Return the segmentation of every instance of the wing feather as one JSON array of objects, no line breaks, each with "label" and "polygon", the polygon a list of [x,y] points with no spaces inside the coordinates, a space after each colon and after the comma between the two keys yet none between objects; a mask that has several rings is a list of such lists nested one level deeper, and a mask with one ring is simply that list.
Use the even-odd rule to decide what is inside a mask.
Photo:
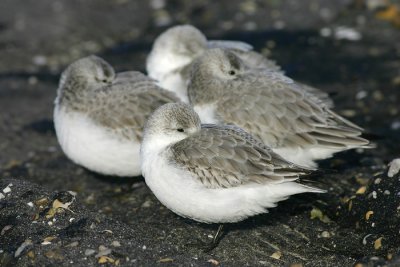
[{"label": "wing feather", "polygon": [[131,71],[129,72],[119,73],[113,83],[107,86],[98,89],[92,92],[92,97],[97,103],[96,108],[90,110],[88,115],[94,121],[116,133],[118,133],[122,138],[140,141],[142,137],[144,124],[147,119],[155,109],[164,104],[171,102],[178,102],[177,97],[172,93],[158,87],[153,80],[139,72]]},{"label": "wing feather", "polygon": [[[228,125],[203,125],[201,131],[177,143],[170,147],[171,155],[169,159],[180,167],[192,173],[194,177],[198,177],[198,181],[208,188],[227,188],[249,183],[278,183],[295,180],[301,175],[309,171],[284,160],[263,144],[258,140],[237,127]],[[209,146],[203,146],[206,142]]]},{"label": "wing feather", "polygon": [[[303,148],[313,146],[341,149],[368,145],[369,142],[361,137],[362,129],[334,112],[327,106],[301,89],[302,85],[296,83],[279,73],[267,71],[261,71],[248,75],[239,76],[238,80],[230,83],[229,91],[218,100],[216,114],[227,123],[235,124],[258,137],[266,144],[272,148],[298,146]],[[243,100],[238,103],[237,99]]]}]

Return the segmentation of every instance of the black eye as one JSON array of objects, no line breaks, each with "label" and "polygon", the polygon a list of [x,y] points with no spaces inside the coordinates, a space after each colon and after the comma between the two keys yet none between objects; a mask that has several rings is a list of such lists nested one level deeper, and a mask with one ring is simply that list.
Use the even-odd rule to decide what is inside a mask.
[{"label": "black eye", "polygon": [[180,132],[184,132],[184,129],[182,128],[178,128],[177,131]]},{"label": "black eye", "polygon": [[105,79],[102,80],[103,83],[107,83],[107,80]]},{"label": "black eye", "polygon": [[233,70],[231,70],[227,73],[232,76],[236,74],[237,73]]}]

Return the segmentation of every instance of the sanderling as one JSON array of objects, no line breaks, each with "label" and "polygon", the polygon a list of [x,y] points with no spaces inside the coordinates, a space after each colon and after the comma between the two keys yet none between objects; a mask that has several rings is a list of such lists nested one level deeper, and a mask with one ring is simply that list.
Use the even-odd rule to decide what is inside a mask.
[{"label": "sanderling", "polygon": [[290,195],[309,192],[321,193],[326,191],[302,184],[295,180],[309,171],[285,160],[243,130],[235,126],[210,124],[206,125],[201,125],[199,117],[191,107],[182,103],[170,103],[158,108],[150,117],[145,126],[143,141],[141,148],[142,170],[146,183],[158,199],[167,207],[177,214],[203,223],[231,223],[240,221],[257,214],[266,213],[267,209],[275,207],[279,201],[286,200]]},{"label": "sanderling", "polygon": [[63,151],[74,162],[96,172],[107,175],[128,176],[137,176],[141,174],[140,167],[140,142],[142,137],[144,123],[152,112],[158,107],[166,103],[178,101],[177,97],[172,93],[158,87],[153,80],[139,72],[132,71],[115,74],[114,69],[102,59],[96,56],[89,56],[73,63],[62,73],[54,108],[54,121],[57,137]]},{"label": "sanderling", "polygon": [[237,56],[229,51],[221,49],[211,49],[193,63],[191,79],[188,88],[189,98],[195,110],[199,115],[203,123],[225,123],[237,125],[257,137],[277,153],[287,160],[303,166],[316,167],[315,160],[331,157],[333,153],[353,148],[368,146],[369,141],[360,137],[362,129],[334,112],[323,102],[315,96],[304,91],[296,82],[280,73],[259,69],[248,68]]},{"label": "sanderling", "polygon": [[147,59],[146,67],[149,77],[158,81],[160,86],[168,90],[174,91],[181,99],[184,102],[188,103],[187,92],[187,82],[189,78],[190,69],[190,65],[194,59],[203,54],[207,49],[220,47],[229,49],[238,55],[243,60],[252,67],[263,68],[280,71],[280,67],[276,65],[274,61],[269,60],[260,54],[252,51],[253,47],[246,43],[238,41],[207,40],[203,33],[193,26],[189,25],[180,25],[171,28],[161,34],[155,41],[153,45],[152,50]]}]

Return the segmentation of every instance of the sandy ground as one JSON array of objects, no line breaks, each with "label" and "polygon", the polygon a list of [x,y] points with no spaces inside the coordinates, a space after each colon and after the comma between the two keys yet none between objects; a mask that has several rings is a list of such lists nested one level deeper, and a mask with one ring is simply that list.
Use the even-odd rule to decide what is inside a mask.
[{"label": "sandy ground", "polygon": [[[173,266],[177,265],[210,266],[352,266],[400,266],[400,185],[399,176],[387,177],[387,163],[400,155],[400,98],[400,22],[394,6],[379,7],[372,5],[381,1],[255,1],[167,1],[158,0],[148,1],[5,1],[0,4],[0,266],[86,266],[98,264],[129,266]],[[293,197],[266,214],[229,226],[218,247],[210,253],[189,245],[197,240],[209,240],[219,226],[200,224],[177,216],[161,205],[146,186],[142,178],[126,179],[100,176],[75,165],[64,156],[57,143],[52,122],[53,103],[60,73],[67,64],[80,57],[94,53],[103,57],[119,70],[143,70],[146,55],[155,36],[172,24],[193,23],[211,37],[217,39],[236,39],[248,42],[280,64],[290,77],[320,88],[332,94],[338,112],[366,129],[367,134],[377,145],[377,149],[350,151],[321,162],[321,171],[308,178],[329,191],[322,195],[305,195]],[[61,202],[67,205],[57,210]],[[76,192],[76,197],[67,192]]]}]

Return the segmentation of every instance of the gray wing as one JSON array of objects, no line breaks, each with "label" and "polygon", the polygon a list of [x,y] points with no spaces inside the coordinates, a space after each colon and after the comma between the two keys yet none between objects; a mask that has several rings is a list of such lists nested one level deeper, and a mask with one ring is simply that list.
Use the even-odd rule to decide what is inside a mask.
[{"label": "gray wing", "polygon": [[368,145],[368,141],[360,137],[362,129],[333,112],[327,105],[322,104],[312,96],[304,91],[301,87],[290,79],[277,72],[267,72],[263,71],[240,77],[232,82],[229,92],[225,94],[219,99],[217,107],[217,116],[221,117],[225,122],[234,124],[255,135],[272,148],[283,147],[323,147],[341,150],[348,148]]},{"label": "gray wing", "polygon": [[[271,60],[256,52],[252,51],[247,52],[239,51],[232,51],[249,67],[255,69],[265,69],[269,71],[275,71],[284,74],[284,72],[279,65],[277,65],[275,61]],[[331,108],[334,107],[334,103],[327,93],[316,88],[303,84],[298,83],[298,86],[310,95],[310,97],[315,97],[315,100],[321,103],[326,105]]]},{"label": "gray wing", "polygon": [[[276,71],[284,74],[284,72],[279,65],[276,64],[276,62],[267,58],[261,54],[253,51],[246,52],[240,51],[235,51],[231,51],[236,54],[248,67],[255,69],[265,69],[269,71]],[[334,107],[334,103],[327,93],[318,89],[305,84],[298,83],[298,87],[299,86],[312,97],[315,97],[315,100],[321,102],[321,104],[324,104],[331,108]]]},{"label": "gray wing", "polygon": [[239,41],[221,40],[211,40],[207,42],[207,47],[208,49],[219,48],[232,49],[244,51],[249,51],[253,50],[253,46],[247,43]]},{"label": "gray wing", "polygon": [[93,92],[93,98],[98,103],[95,108],[89,111],[89,116],[96,122],[114,132],[119,134],[122,138],[140,141],[143,133],[143,127],[146,121],[155,109],[164,104],[172,102],[179,102],[178,98],[173,93],[158,87],[153,80],[144,75],[139,72],[129,72],[117,77],[111,85],[101,88]]},{"label": "gray wing", "polygon": [[194,174],[205,187],[210,188],[227,188],[249,183],[279,183],[298,179],[300,175],[304,174],[308,171],[286,161],[258,141],[250,135],[239,128],[233,126],[211,125],[203,125],[200,132],[173,145],[170,148],[171,153],[170,160],[182,168]]}]

